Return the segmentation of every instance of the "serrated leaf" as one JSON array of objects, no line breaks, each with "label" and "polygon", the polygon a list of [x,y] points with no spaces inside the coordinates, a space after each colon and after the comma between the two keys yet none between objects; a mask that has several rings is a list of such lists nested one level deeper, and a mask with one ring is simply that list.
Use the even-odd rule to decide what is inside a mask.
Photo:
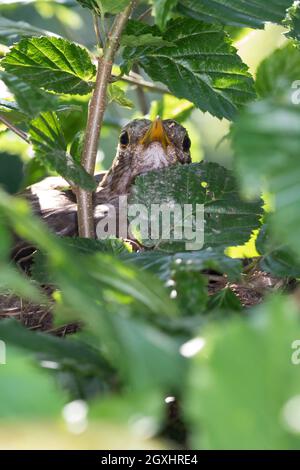
[{"label": "serrated leaf", "polygon": [[157,25],[162,29],[164,29],[166,25],[168,20],[170,19],[170,15],[172,11],[178,2],[178,0],[153,0],[155,19]]},{"label": "serrated leaf", "polygon": [[1,62],[2,67],[8,72],[29,83],[35,86],[59,93],[72,94],[86,94],[90,92],[92,87],[90,83],[93,79],[95,75],[95,67],[92,63],[87,50],[82,47],[61,38],[51,37],[39,37],[37,38],[23,39],[13,47]]},{"label": "serrated leaf", "polygon": [[33,144],[36,157],[38,158],[52,170],[57,172],[66,179],[90,191],[94,190],[96,185],[94,178],[86,172],[82,166],[73,160],[73,158],[67,152],[67,147],[58,117],[55,113],[48,112],[42,114],[35,119],[31,121],[29,131],[30,139]]},{"label": "serrated leaf", "polygon": [[[152,204],[160,205],[166,203],[171,209],[174,204],[180,205],[181,211],[184,215],[184,205],[192,204],[193,215],[196,215],[196,204],[204,204],[204,239],[205,247],[223,247],[243,244],[249,239],[253,230],[261,225],[259,221],[262,213],[262,201],[248,202],[242,200],[238,193],[238,186],[232,172],[215,163],[203,162],[199,164],[183,165],[177,165],[158,171],[153,171],[137,177],[129,200],[130,204],[143,204],[147,209],[147,215],[152,213]],[[183,237],[180,243],[174,236],[176,224],[172,223],[171,228],[171,235],[170,240],[163,240],[161,228],[158,240],[151,239],[151,232],[149,230],[149,238],[143,240],[147,245],[156,246],[174,251],[181,251],[185,249],[183,245],[188,241]],[[193,231],[195,227],[193,222]]]},{"label": "serrated leaf", "polygon": [[165,288],[168,289],[170,297],[179,304],[180,310],[180,317],[176,316],[166,322],[162,317],[157,319],[158,323],[166,330],[174,333],[174,331],[193,335],[196,328],[202,327],[211,318],[206,316],[208,296],[207,285],[208,281],[207,272],[214,273],[218,273],[222,276],[226,275],[229,280],[234,282],[239,280],[242,269],[242,264],[240,260],[230,258],[224,255],[223,250],[207,250],[177,253],[172,255],[159,251],[151,251],[139,253],[121,254],[121,259],[127,263],[132,264],[140,270],[150,271],[161,279],[165,284]]},{"label": "serrated leaf", "polygon": [[292,4],[294,0],[267,0],[269,1],[261,0],[231,0],[179,0],[178,11],[181,13],[201,21],[212,23],[221,23],[230,25],[254,28],[263,28],[266,22],[281,23],[285,17],[286,11]]},{"label": "serrated leaf", "polygon": [[278,277],[300,277],[300,259],[296,257],[292,251],[286,246],[276,242],[270,233],[270,228],[265,224],[261,229],[258,237],[256,241],[256,246],[257,250],[261,256],[259,263],[262,270]]},{"label": "serrated leaf", "polygon": [[293,6],[289,9],[285,20],[284,22],[284,26],[289,29],[289,31],[286,35],[291,38],[297,40],[299,43],[300,39],[300,6],[299,2],[295,2]]},{"label": "serrated leaf", "polygon": [[224,255],[223,250],[219,250],[203,249],[205,250],[178,253],[174,254],[168,254],[158,251],[151,251],[140,253],[122,254],[120,258],[127,263],[132,264],[143,270],[148,270],[154,273],[163,281],[169,281],[174,274],[184,272],[202,272],[207,270],[211,270],[223,274],[225,273],[231,281],[235,281],[239,279],[242,268],[242,264],[239,260],[230,258]]},{"label": "serrated leaf", "polygon": [[[173,42],[173,46],[125,48],[123,56],[124,60],[123,71],[136,62],[144,69],[153,80],[164,83],[175,96],[189,100],[203,111],[209,111],[212,115],[222,118],[233,119],[238,109],[255,96],[252,77],[248,72],[247,66],[243,63],[229,39],[224,32],[221,25],[209,25],[188,19],[177,19],[168,23],[167,28],[163,35],[163,39]],[[161,35],[160,29],[134,21],[130,21],[125,33],[138,36],[146,34]]]},{"label": "serrated leaf", "polygon": [[262,98],[287,96],[294,92],[293,86],[293,82],[299,80],[300,74],[300,50],[296,48],[293,44],[287,44],[287,45],[275,51],[263,61],[258,68],[256,79],[256,88],[258,93]]},{"label": "serrated leaf", "polygon": [[35,117],[38,114],[43,111],[54,110],[57,106],[57,99],[55,95],[52,95],[20,79],[16,76],[0,71],[0,77],[9,89],[11,93],[13,93],[20,110],[21,111],[31,118]]},{"label": "serrated leaf", "polygon": [[242,309],[242,305],[240,300],[230,288],[226,287],[226,288],[222,289],[218,292],[210,296],[208,302],[208,310],[221,310],[227,312],[233,311],[236,312],[240,312]]},{"label": "serrated leaf", "polygon": [[14,21],[6,18],[0,15],[0,35],[1,43],[8,44],[12,42],[16,42],[16,40],[25,36],[33,37],[34,36],[49,36],[54,34],[41,29],[22,21]]},{"label": "serrated leaf", "polygon": [[115,102],[121,106],[127,108],[131,109],[134,107],[134,103],[129,99],[127,98],[125,93],[124,90],[117,85],[113,84],[110,84],[107,91],[108,95],[108,99],[109,103],[114,102]]},{"label": "serrated leaf", "polygon": [[300,237],[300,220],[299,216],[300,194],[299,190],[300,180],[300,164],[299,159],[300,137],[300,111],[299,106],[266,100],[252,104],[240,117],[238,122],[234,125],[232,136],[235,155],[235,165],[241,186],[248,196],[256,195],[264,188],[274,195],[275,211],[270,220],[275,236],[281,243],[287,245],[300,255],[299,241]]}]

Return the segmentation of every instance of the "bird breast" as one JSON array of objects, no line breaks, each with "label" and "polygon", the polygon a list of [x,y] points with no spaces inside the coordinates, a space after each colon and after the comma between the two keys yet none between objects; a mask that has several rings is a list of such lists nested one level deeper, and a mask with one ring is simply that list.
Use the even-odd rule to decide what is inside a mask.
[{"label": "bird breast", "polygon": [[170,146],[166,152],[159,142],[152,142],[149,146],[141,148],[137,154],[137,158],[135,160],[135,164],[134,173],[135,175],[153,170],[157,170],[168,166],[176,161],[176,157],[171,150]]}]

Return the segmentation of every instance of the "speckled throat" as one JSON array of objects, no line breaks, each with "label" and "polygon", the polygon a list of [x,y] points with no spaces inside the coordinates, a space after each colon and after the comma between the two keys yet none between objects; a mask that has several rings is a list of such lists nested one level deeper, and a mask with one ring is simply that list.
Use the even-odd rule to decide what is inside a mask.
[{"label": "speckled throat", "polygon": [[148,120],[137,120],[133,121],[123,129],[116,155],[111,168],[100,183],[96,195],[96,203],[107,202],[114,200],[117,196],[128,194],[136,176],[154,170],[158,170],[178,163],[185,164],[191,162],[190,149],[190,142],[186,130],[180,125],[174,121],[170,120],[161,121],[158,117],[153,123]]}]

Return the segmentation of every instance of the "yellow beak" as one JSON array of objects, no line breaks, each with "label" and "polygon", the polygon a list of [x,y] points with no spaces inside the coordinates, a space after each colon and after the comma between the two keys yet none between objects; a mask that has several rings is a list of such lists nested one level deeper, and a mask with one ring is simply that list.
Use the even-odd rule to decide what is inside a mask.
[{"label": "yellow beak", "polygon": [[163,148],[166,150],[168,145],[170,144],[170,141],[163,126],[163,123],[159,116],[153,122],[150,127],[149,129],[144,136],[140,141],[141,144],[147,147],[148,146],[153,142],[160,142]]}]

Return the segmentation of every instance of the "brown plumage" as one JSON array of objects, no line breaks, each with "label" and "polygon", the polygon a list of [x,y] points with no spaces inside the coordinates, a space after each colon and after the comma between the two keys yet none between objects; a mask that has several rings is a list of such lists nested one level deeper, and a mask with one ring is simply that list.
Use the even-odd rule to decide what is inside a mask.
[{"label": "brown plumage", "polygon": [[[111,168],[108,172],[104,172],[96,176],[98,186],[94,196],[95,214],[95,222],[99,219],[101,211],[98,206],[109,203],[117,206],[118,196],[128,194],[134,180],[137,175],[179,163],[191,163],[190,148],[190,140],[184,127],[172,120],[161,121],[158,117],[153,123],[148,119],[133,120],[122,129],[116,155]],[[49,177],[39,183],[33,185],[22,194],[30,201],[35,213],[41,216],[53,231],[61,236],[74,236],[78,235],[77,218],[77,209],[75,196],[64,179],[60,177]]]}]

